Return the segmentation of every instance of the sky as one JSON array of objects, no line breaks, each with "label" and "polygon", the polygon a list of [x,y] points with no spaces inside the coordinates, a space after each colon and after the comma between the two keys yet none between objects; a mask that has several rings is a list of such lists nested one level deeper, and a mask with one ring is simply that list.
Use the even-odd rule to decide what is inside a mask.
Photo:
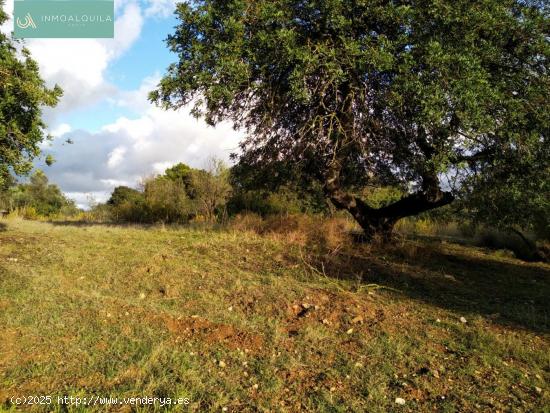
[{"label": "sky", "polygon": [[[178,57],[169,52],[164,41],[177,23],[174,13],[176,0],[115,0],[115,39],[26,39],[25,45],[39,65],[42,77],[51,88],[57,83],[65,91],[57,107],[44,109],[44,119],[54,140],[43,143],[43,153],[53,155],[56,161],[50,168],[37,160],[36,167],[44,170],[52,183],[56,184],[81,207],[87,208],[92,202],[105,202],[114,188],[120,185],[136,187],[143,178],[160,173],[180,161],[197,168],[205,166],[209,158],[216,157],[228,161],[230,153],[235,152],[243,133],[234,131],[228,122],[214,128],[190,116],[188,107],[176,111],[165,111],[148,102],[147,93],[154,89],[166,69]],[[0,28],[4,33],[13,31],[13,20],[11,19]],[[13,9],[13,0],[6,0],[4,8],[11,17]]]}]

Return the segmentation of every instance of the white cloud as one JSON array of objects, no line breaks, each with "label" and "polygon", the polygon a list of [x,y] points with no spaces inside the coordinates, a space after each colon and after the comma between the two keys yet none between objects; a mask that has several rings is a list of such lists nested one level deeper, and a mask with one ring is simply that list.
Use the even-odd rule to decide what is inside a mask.
[{"label": "white cloud", "polygon": [[[49,109],[45,112],[49,123],[55,123],[55,119],[67,111],[91,105],[106,97],[117,93],[117,88],[106,80],[105,73],[110,63],[125,53],[139,37],[143,26],[144,19],[139,4],[135,1],[115,1],[120,11],[115,20],[115,39],[27,39],[24,44],[31,52],[32,57],[38,62],[41,74],[49,86],[57,84],[63,88],[64,94],[55,110]],[[13,13],[13,0],[9,0],[6,4],[5,9],[10,17]],[[9,21],[2,27],[2,31],[12,32],[13,23]]]},{"label": "white cloud", "polygon": [[63,135],[72,131],[72,127],[69,124],[65,123],[61,123],[54,129],[50,131],[50,135],[54,137],[59,137]]},{"label": "white cloud", "polygon": [[182,2],[181,0],[148,0],[148,6],[145,10],[145,15],[149,17],[151,16],[160,17],[167,17],[173,14],[176,8],[176,4]]},{"label": "white cloud", "polygon": [[120,165],[124,159],[124,155],[126,154],[126,148],[122,146],[118,147],[117,147],[109,154],[107,164],[108,168],[113,169]]},{"label": "white cloud", "polygon": [[204,168],[208,159],[213,156],[228,161],[230,153],[236,151],[242,134],[233,130],[230,124],[224,122],[215,128],[207,126],[203,121],[196,119],[189,114],[189,108],[184,108],[178,112],[162,110],[149,104],[141,115],[133,119],[122,117],[110,124],[106,125],[97,133],[78,130],[70,132],[74,145],[65,145],[62,138],[56,139],[48,152],[54,155],[57,162],[47,170],[48,176],[66,192],[77,198],[80,205],[87,205],[86,194],[93,193],[96,199],[106,199],[115,186],[124,185],[136,187],[143,177],[161,173],[167,168],[179,162],[183,162],[193,167]]}]

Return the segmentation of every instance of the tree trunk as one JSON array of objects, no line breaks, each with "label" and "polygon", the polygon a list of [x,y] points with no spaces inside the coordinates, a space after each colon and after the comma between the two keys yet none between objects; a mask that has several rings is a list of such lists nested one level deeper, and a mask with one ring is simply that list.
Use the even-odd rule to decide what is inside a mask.
[{"label": "tree trunk", "polygon": [[398,201],[380,208],[373,208],[361,199],[342,190],[339,183],[339,167],[333,167],[329,172],[325,185],[325,193],[338,209],[347,210],[361,227],[367,240],[380,239],[383,243],[391,240],[395,224],[401,219],[410,216],[414,216],[424,212],[450,204],[455,199],[452,194],[433,187],[404,197]]}]

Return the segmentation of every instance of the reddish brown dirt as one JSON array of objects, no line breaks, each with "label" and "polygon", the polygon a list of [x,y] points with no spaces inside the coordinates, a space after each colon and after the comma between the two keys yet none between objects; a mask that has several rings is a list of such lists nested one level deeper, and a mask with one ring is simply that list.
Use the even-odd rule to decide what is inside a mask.
[{"label": "reddish brown dirt", "polygon": [[261,351],[263,347],[264,341],[261,336],[240,330],[230,325],[218,323],[213,323],[206,319],[198,317],[189,317],[177,319],[164,315],[163,320],[165,325],[169,332],[180,337],[190,337],[199,338],[203,341],[210,344],[220,343],[230,348],[247,350],[252,353],[257,353]]}]

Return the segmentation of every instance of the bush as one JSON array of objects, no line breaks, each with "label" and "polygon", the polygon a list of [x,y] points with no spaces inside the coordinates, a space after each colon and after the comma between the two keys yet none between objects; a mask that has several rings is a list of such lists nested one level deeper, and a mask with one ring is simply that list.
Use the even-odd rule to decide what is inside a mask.
[{"label": "bush", "polygon": [[13,183],[11,187],[3,189],[0,193],[0,208],[10,210],[21,210],[18,214],[28,219],[51,218],[58,216],[69,216],[78,213],[78,209],[73,201],[65,197],[57,185],[50,184],[46,175],[42,171],[38,170],[31,177],[29,183],[19,184]]}]

